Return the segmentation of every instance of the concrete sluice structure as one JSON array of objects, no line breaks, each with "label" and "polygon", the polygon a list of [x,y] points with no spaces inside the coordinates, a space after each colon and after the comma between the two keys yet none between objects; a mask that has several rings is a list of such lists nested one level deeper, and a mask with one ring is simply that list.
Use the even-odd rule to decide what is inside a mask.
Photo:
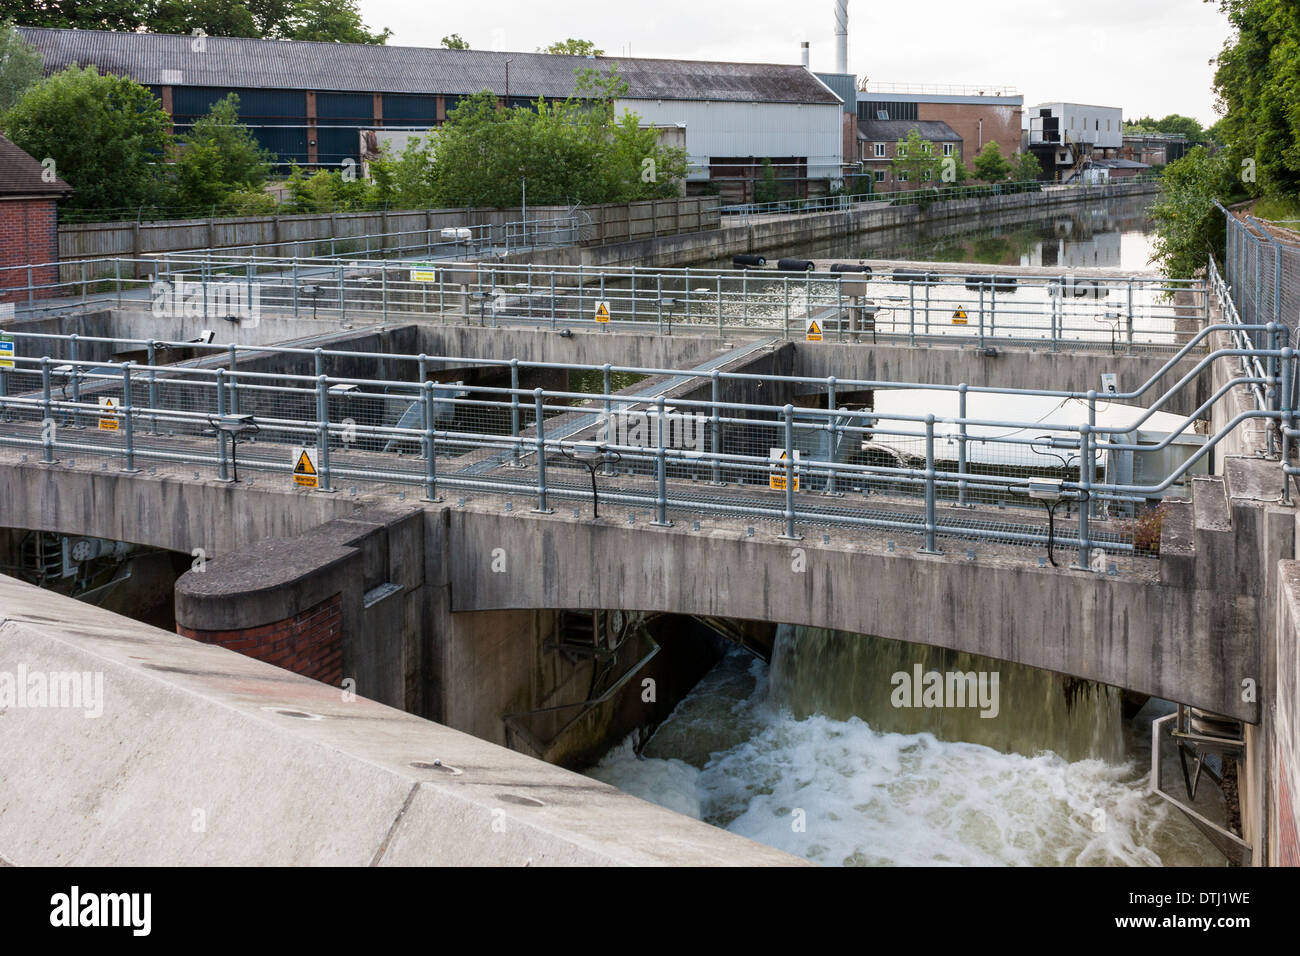
[{"label": "concrete sluice structure", "polygon": [[[1277,862],[1293,852],[1296,763],[1278,729],[1297,726],[1282,664],[1297,652],[1290,615],[1296,519],[1277,456],[1292,447],[1294,363],[1283,329],[1241,325],[1214,269],[1207,284],[1021,269],[942,275],[933,264],[888,264],[871,277],[677,271],[626,274],[472,264],[417,284],[400,264],[244,262],[241,273],[258,287],[256,314],[151,309],[145,280],[79,296],[74,309],[23,310],[3,328],[14,362],[0,371],[0,549],[17,575],[51,584],[62,572],[24,566],[30,534],[73,556],[121,542],[193,557],[175,586],[174,636],[2,578],[0,670],[103,672],[105,721],[24,709],[0,723],[6,746],[24,750],[89,817],[73,824],[24,787],[21,762],[0,771],[0,854],[12,862],[254,862],[795,862],[790,857],[645,805],[543,761],[580,768],[626,734],[659,724],[728,644],[770,655],[776,624],[916,641],[1185,704],[1224,732],[1209,741],[1180,717],[1177,745],[1213,749],[1236,767],[1243,816],[1237,831],[1198,821],[1234,861]],[[163,828],[125,854],[124,839],[174,786],[197,789],[214,809],[205,841]],[[152,281],[228,282],[234,263],[174,259]],[[118,783],[111,775],[159,720],[170,733]],[[329,812],[285,829],[303,792],[319,791]],[[195,747],[233,774],[176,770]],[[274,781],[254,769],[286,766]]]}]

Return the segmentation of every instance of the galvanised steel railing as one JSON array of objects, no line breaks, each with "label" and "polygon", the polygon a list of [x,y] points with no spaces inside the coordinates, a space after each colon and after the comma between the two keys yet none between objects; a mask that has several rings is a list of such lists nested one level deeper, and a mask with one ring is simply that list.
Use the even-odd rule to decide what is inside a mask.
[{"label": "galvanised steel railing", "polygon": [[[743,224],[759,217],[777,215],[794,215],[846,211],[873,203],[898,204],[912,204],[922,202],[950,201],[1034,192],[1084,189],[1103,194],[1108,186],[1123,183],[1159,182],[1160,174],[1141,174],[1111,184],[1083,183],[1058,184],[1034,180],[988,184],[953,185],[947,184],[922,184],[916,189],[882,191],[862,194],[841,193],[827,196],[736,204],[720,207],[725,224]],[[944,158],[936,155],[936,161]]]},{"label": "galvanised steel railing", "polygon": [[[176,308],[206,320],[259,321],[262,315],[347,321],[412,316],[553,328],[584,327],[623,331],[756,333],[809,339],[813,323],[822,340],[927,343],[1018,344],[1057,350],[1166,351],[1177,348],[1204,320],[1209,300],[1202,281],[1097,273],[1063,276],[903,269],[874,273],[717,269],[588,268],[523,264],[410,262],[222,256],[204,253],[103,261],[112,278],[59,281],[58,276],[0,271],[0,287],[7,278],[32,279],[26,287],[12,281],[10,297],[26,298],[23,308],[94,307]],[[232,294],[246,304],[232,313],[227,301]]]},{"label": "galvanised steel railing", "polygon": [[[1076,548],[1079,567],[1087,567],[1095,553],[1142,554],[1147,546],[1135,537],[1134,511],[1172,488],[1246,419],[1293,422],[1294,351],[1229,348],[1207,354],[1173,386],[1122,426],[1097,425],[1097,403],[1141,399],[1207,336],[1239,327],[1226,324],[1204,329],[1140,388],[1118,395],[859,381],[722,372],[545,363],[229,345],[211,348],[205,361],[156,366],[159,353],[199,347],[192,343],[15,334],[14,368],[0,370],[0,444],[35,450],[46,465],[64,456],[93,456],[133,473],[139,465],[215,471],[220,480],[234,479],[232,433],[257,432],[238,457],[241,472],[292,480],[300,449],[309,449],[319,491],[346,482],[422,487],[426,500],[439,500],[440,490],[534,501],[539,512],[558,502],[602,502],[649,510],[655,524],[668,524],[673,513],[778,521],[786,538],[797,538],[801,527],[853,527],[918,534],[932,553],[939,537]],[[1234,387],[1264,386],[1279,406],[1242,411],[1160,481],[1136,482],[1108,475],[1106,463],[1117,455],[1160,451]],[[1280,377],[1243,374],[1224,384],[1157,445],[1138,444],[1132,433],[1220,359],[1259,359],[1256,369],[1276,368]],[[844,408],[836,392],[868,387],[958,392],[960,414],[955,418]],[[1064,419],[992,420],[965,414],[970,393],[1074,399],[1087,403],[1087,423]],[[792,398],[809,384],[826,387],[826,409],[725,400],[724,384],[759,379],[775,395]],[[385,359],[406,378],[359,378],[325,374],[330,359]],[[1044,488],[1075,512],[1076,530],[1059,534],[1031,518]],[[560,369],[599,378],[590,391],[527,386],[528,372]],[[501,368],[500,385],[429,381],[470,364]],[[239,369],[239,360],[278,358],[278,372]],[[151,364],[101,359],[124,351],[134,345]],[[694,395],[708,388],[708,399],[665,394],[664,375]],[[584,458],[605,476],[598,492],[588,483]],[[614,375],[657,377],[615,390]],[[236,366],[215,366],[218,354]]]}]

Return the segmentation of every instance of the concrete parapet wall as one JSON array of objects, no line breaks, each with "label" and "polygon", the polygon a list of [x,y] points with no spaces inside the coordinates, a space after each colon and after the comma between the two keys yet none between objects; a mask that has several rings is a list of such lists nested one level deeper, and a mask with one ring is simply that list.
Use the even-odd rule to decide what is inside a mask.
[{"label": "concrete parapet wall", "polygon": [[143,866],[206,865],[794,865],[803,861],[621,793],[607,785],[477,739],[211,645],[205,646],[0,575],[0,672],[49,675],[59,672],[100,676],[102,715],[90,718],[83,707],[9,706],[0,722],[0,859],[16,865]]},{"label": "concrete parapet wall", "polygon": [[1271,865],[1300,867],[1300,561],[1288,560],[1278,563],[1280,582],[1276,605],[1277,621],[1274,650],[1276,665],[1276,693],[1271,711],[1271,747],[1267,747],[1271,761],[1271,779],[1268,858]]}]

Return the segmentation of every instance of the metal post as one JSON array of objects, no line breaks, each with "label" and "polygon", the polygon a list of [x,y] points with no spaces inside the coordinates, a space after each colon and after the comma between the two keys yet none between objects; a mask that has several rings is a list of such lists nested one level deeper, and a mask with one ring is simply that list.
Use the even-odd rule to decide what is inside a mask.
[{"label": "metal post", "polygon": [[550,269],[550,317],[552,330],[556,327],[556,274],[554,269]]},{"label": "metal post", "polygon": [[842,285],[842,274],[836,276],[836,287],[837,307],[836,312],[838,333],[837,340],[843,343],[844,337],[844,315]]},{"label": "metal post", "polygon": [[134,427],[133,405],[131,395],[132,384],[131,375],[131,362],[124,362],[122,366],[124,397],[122,407],[123,425],[125,441],[125,461],[122,471],[126,473],[134,473],[138,471],[135,466]]},{"label": "metal post", "polygon": [[790,307],[789,284],[789,276],[787,273],[783,278],[784,321],[784,334],[786,338],[790,338]]},{"label": "metal post", "polygon": [[934,431],[935,415],[928,415],[926,419],[925,521],[925,543],[923,548],[919,549],[922,553],[939,554],[936,545],[936,477],[934,443]]},{"label": "metal post", "polygon": [[[614,427],[612,415],[612,401],[611,397],[612,385],[612,367],[610,363],[604,363],[602,376],[605,412],[606,432],[605,440],[607,444],[612,443],[610,439]],[[608,454],[606,458],[607,463],[603,473],[609,475],[615,474],[615,470],[609,462]]]},{"label": "metal post", "polygon": [[1080,487],[1085,500],[1080,502],[1078,530],[1079,542],[1076,568],[1084,570],[1089,569],[1089,521],[1091,506],[1091,487],[1095,471],[1094,448],[1091,425],[1081,425],[1080,430],[1081,451],[1080,460]]},{"label": "metal post", "polygon": [[983,283],[979,283],[979,344],[981,348],[984,346],[985,337],[984,292],[985,287]]},{"label": "metal post", "polygon": [[838,423],[836,389],[837,380],[833,375],[827,378],[828,396],[828,428],[829,438],[828,459],[830,464],[825,492],[827,496],[842,497],[836,490],[836,471],[834,467],[837,441],[839,428]]},{"label": "metal post", "polygon": [[543,388],[534,388],[535,404],[535,429],[538,479],[537,483],[538,505],[533,511],[537,513],[547,514],[554,513],[547,506],[546,458],[544,428],[544,411]]},{"label": "metal post", "polygon": [[[156,410],[158,406],[157,375],[155,368],[156,362],[156,340],[150,339],[147,344],[147,361],[150,367],[148,401],[151,410]],[[156,413],[150,416],[150,434],[158,434]]]},{"label": "metal post", "polygon": [[319,485],[318,490],[327,492],[332,490],[330,480],[330,444],[328,402],[328,386],[326,376],[322,374],[317,377],[316,399],[318,424],[318,457]]},{"label": "metal post", "polygon": [[657,447],[656,476],[656,519],[652,524],[666,528],[672,524],[667,518],[666,474],[665,413],[665,398],[661,394],[656,401],[656,425]]},{"label": "metal post", "polygon": [[656,293],[658,334],[663,335],[663,308],[662,285],[662,273],[656,275]]},{"label": "metal post", "polygon": [[51,380],[50,358],[46,356],[41,359],[42,391],[42,423],[43,463],[50,464],[55,462],[53,455],[57,426],[52,413]]},{"label": "metal post", "polygon": [[915,319],[914,282],[908,281],[909,301],[909,345],[915,345]]},{"label": "metal post", "polygon": [[437,502],[441,500],[437,493],[436,452],[435,413],[433,397],[434,383],[426,381],[423,385],[423,412],[425,431],[424,439],[425,473],[425,495],[423,500],[430,502]]},{"label": "metal post", "polygon": [[711,450],[713,457],[711,464],[711,485],[721,485],[721,463],[717,456],[722,453],[720,413],[719,399],[720,393],[720,371],[715,368],[710,372],[711,384]]},{"label": "metal post", "polygon": [[71,398],[74,405],[71,417],[71,424],[74,429],[80,427],[80,412],[75,406],[80,403],[81,399],[80,387],[82,372],[79,360],[79,341],[77,333],[73,333],[70,337],[69,344],[69,351],[71,363]]},{"label": "metal post", "polygon": [[229,403],[230,414],[238,414],[237,374],[236,369],[237,356],[236,345],[232,343],[229,347],[230,366]]},{"label": "metal post", "polygon": [[958,471],[958,506],[963,507],[967,506],[966,496],[968,483],[965,477],[967,472],[967,397],[968,387],[967,383],[961,383],[958,388],[959,396]]},{"label": "metal post", "polygon": [[1127,291],[1126,335],[1128,351],[1132,352],[1134,344],[1134,278],[1128,276]]},{"label": "metal post", "polygon": [[928,337],[930,333],[930,320],[931,306],[930,302],[932,281],[931,277],[928,273],[925,277],[924,290],[925,297],[924,306],[924,325],[925,333]]},{"label": "metal post", "polygon": [[794,498],[794,487],[796,478],[795,463],[795,451],[793,439],[793,417],[794,409],[791,404],[786,404],[783,409],[784,423],[785,485],[785,533],[780,537],[791,540],[798,540],[802,537],[796,533]]},{"label": "metal post", "polygon": [[[1292,365],[1295,354],[1290,347],[1282,349],[1281,370],[1282,385],[1280,429],[1281,441],[1281,461],[1284,468],[1289,464],[1290,442],[1288,432],[1293,426],[1292,392],[1294,379]],[[1290,488],[1292,479],[1284,473],[1283,482],[1282,502],[1287,505],[1291,504]]]},{"label": "metal post", "polygon": [[338,300],[340,316],[340,322],[346,321],[346,307],[344,291],[344,269],[341,262],[338,267]]},{"label": "metal post", "polygon": [[723,277],[719,273],[715,278],[717,283],[716,296],[716,305],[718,329],[718,333],[721,338],[723,334]]},{"label": "metal post", "polygon": [[513,466],[521,467],[519,438],[520,432],[519,376],[519,363],[517,359],[511,359],[511,420],[512,450]]},{"label": "metal post", "polygon": [[292,259],[292,294],[293,316],[296,321],[299,316],[299,295],[298,272],[298,260],[296,256]]},{"label": "metal post", "polygon": [[[216,433],[218,448],[218,477],[221,482],[230,481],[229,464],[225,441],[225,433],[218,426]],[[215,383],[218,423],[226,414],[226,399],[225,370],[217,368],[215,378]]]}]

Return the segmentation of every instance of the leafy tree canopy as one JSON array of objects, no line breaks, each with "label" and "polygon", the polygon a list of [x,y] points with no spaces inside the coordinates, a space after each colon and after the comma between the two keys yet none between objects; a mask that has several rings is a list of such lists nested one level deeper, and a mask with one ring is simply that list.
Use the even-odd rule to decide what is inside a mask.
[{"label": "leafy tree canopy", "polygon": [[468,42],[462,38],[459,34],[453,33],[448,36],[444,36],[441,41],[441,46],[448,49],[461,50],[469,50],[470,46]]},{"label": "leafy tree canopy", "polygon": [[42,57],[34,48],[20,37],[10,23],[0,23],[0,114],[10,108],[27,88],[42,78]]},{"label": "leafy tree canopy", "polygon": [[1001,153],[999,145],[994,141],[989,141],[984,146],[973,161],[973,171],[976,178],[991,183],[1005,182],[1012,170],[1012,165]]},{"label": "leafy tree canopy", "polygon": [[569,38],[564,40],[555,42],[544,48],[539,48],[537,52],[556,55],[581,56],[603,56],[605,51],[596,47],[594,43],[580,39]]},{"label": "leafy tree canopy", "polygon": [[209,113],[197,121],[190,132],[180,137],[176,148],[172,174],[179,204],[196,207],[200,211],[223,205],[231,194],[257,191],[264,185],[269,173],[271,156],[259,146],[250,130],[238,121],[239,97],[233,93],[213,105]]}]

